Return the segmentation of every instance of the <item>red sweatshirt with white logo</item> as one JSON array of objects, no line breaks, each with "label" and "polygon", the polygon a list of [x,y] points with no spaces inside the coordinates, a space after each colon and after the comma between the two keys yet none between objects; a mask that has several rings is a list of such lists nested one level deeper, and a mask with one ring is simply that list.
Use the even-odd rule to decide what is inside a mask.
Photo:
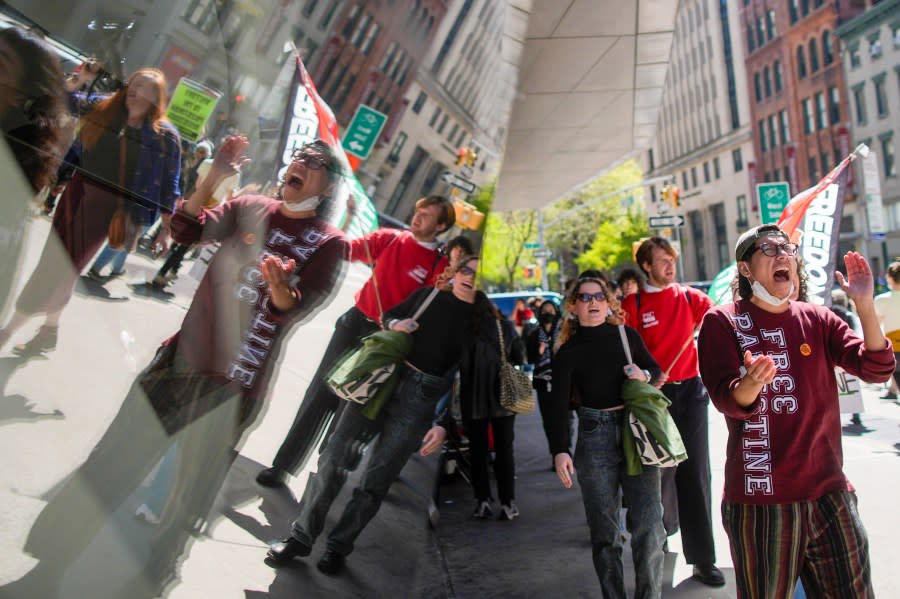
[{"label": "red sweatshirt with white logo", "polygon": [[[435,278],[449,265],[447,259],[438,253],[437,249],[430,249],[420,244],[411,232],[386,229],[380,229],[360,238],[351,240],[351,260],[370,264],[374,261],[373,275],[356,294],[356,307],[370,319],[376,322],[380,321],[379,305],[376,296],[376,284],[381,303],[381,311],[387,311],[407,298],[413,291],[424,286],[433,286]],[[367,241],[371,260],[366,250]]]}]

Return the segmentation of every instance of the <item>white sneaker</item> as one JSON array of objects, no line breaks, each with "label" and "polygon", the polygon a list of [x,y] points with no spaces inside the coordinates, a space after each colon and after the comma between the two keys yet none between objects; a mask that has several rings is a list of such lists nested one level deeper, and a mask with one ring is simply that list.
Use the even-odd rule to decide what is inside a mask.
[{"label": "white sneaker", "polygon": [[498,519],[503,520],[513,520],[519,516],[519,511],[517,507],[513,501],[509,505],[501,504],[500,511]]},{"label": "white sneaker", "polygon": [[135,517],[151,525],[158,525],[160,522],[160,516],[154,513],[147,504],[143,504],[138,507],[135,513]]},{"label": "white sneaker", "polygon": [[485,519],[490,517],[494,514],[488,501],[481,501],[477,503],[475,510],[474,510],[471,517],[478,519]]}]

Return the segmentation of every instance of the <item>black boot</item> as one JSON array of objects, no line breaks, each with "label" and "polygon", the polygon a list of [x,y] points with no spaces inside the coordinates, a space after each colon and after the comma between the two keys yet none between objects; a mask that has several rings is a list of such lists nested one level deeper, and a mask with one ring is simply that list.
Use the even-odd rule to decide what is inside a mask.
[{"label": "black boot", "polygon": [[293,537],[289,537],[284,540],[271,546],[267,554],[267,560],[274,565],[283,565],[289,563],[296,557],[306,557],[311,551],[311,547],[305,544]]}]

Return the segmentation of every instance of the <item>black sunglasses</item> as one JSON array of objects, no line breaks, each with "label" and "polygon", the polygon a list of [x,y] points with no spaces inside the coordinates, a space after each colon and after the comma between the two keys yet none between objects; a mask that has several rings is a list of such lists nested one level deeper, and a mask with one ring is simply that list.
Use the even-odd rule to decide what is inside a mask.
[{"label": "black sunglasses", "polygon": [[598,302],[606,301],[607,296],[603,291],[592,293],[580,293],[576,294],[576,300],[579,300],[585,303],[589,303],[592,299]]},{"label": "black sunglasses", "polygon": [[472,276],[476,274],[476,271],[468,266],[464,265],[460,267],[459,268],[457,272],[465,276]]},{"label": "black sunglasses", "polygon": [[758,250],[762,252],[765,256],[772,257],[777,256],[779,252],[783,252],[786,256],[792,256],[796,255],[798,248],[797,244],[788,242],[777,244],[772,244],[764,242],[755,247],[752,253]]}]

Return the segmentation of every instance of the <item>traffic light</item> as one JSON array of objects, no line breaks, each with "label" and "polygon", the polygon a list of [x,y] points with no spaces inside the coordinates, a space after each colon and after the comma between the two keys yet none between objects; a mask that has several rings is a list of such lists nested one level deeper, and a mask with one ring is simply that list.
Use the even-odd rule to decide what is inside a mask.
[{"label": "traffic light", "polygon": [[540,266],[532,264],[523,267],[523,274],[524,278],[529,279],[540,279],[542,274]]},{"label": "traffic light", "polygon": [[467,157],[466,162],[469,167],[474,167],[475,163],[477,160],[478,156],[477,152],[473,149],[469,148],[467,151]]},{"label": "traffic light", "polygon": [[676,185],[666,184],[661,191],[661,197],[662,201],[668,203],[672,208],[676,208],[680,207],[680,190]]},{"label": "traffic light", "polygon": [[462,147],[457,150],[457,156],[455,162],[455,166],[462,166],[467,160],[469,149]]}]

